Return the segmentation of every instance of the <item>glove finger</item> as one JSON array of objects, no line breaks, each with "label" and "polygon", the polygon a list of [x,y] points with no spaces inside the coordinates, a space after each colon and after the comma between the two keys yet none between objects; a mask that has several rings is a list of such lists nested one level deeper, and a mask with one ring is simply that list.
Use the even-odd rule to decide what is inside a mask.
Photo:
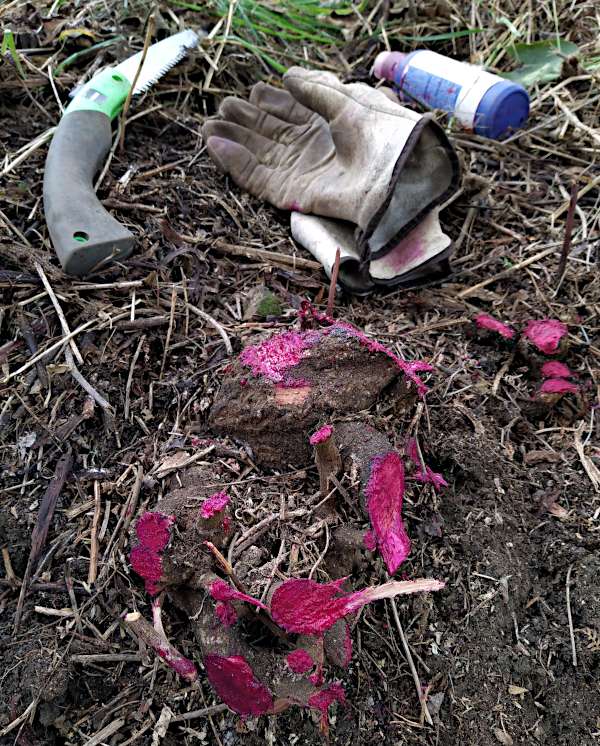
[{"label": "glove finger", "polygon": [[204,124],[202,130],[205,141],[214,136],[227,140],[230,140],[243,146],[252,153],[259,162],[267,159],[273,156],[276,143],[260,134],[237,123],[221,120],[210,120]]},{"label": "glove finger", "polygon": [[312,111],[316,112],[329,121],[335,118],[349,102],[349,98],[339,80],[331,73],[320,71],[311,71],[298,67],[292,67],[285,73],[283,80],[285,87],[298,102]]},{"label": "glove finger", "polygon": [[268,181],[271,170],[259,162],[251,151],[239,143],[222,137],[213,135],[206,139],[207,150],[211,158],[221,171],[230,175],[233,180],[243,189],[260,198],[264,198],[264,188]]},{"label": "glove finger", "polygon": [[251,91],[249,101],[260,109],[280,119],[296,125],[306,125],[314,114],[314,112],[302,105],[287,91],[259,82],[254,85]]},{"label": "glove finger", "polygon": [[223,102],[219,111],[220,115],[229,122],[233,122],[273,141],[289,144],[298,137],[297,126],[290,123],[268,113],[249,102],[233,97],[228,97]]}]

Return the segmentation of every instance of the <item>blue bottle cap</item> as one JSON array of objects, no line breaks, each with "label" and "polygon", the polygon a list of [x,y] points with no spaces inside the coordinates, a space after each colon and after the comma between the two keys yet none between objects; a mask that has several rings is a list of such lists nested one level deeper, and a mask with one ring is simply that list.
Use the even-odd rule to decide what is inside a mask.
[{"label": "blue bottle cap", "polygon": [[529,115],[529,97],[527,91],[522,86],[505,80],[501,80],[490,88],[483,96],[477,108],[474,129],[475,133],[491,139],[501,139],[522,127]]}]

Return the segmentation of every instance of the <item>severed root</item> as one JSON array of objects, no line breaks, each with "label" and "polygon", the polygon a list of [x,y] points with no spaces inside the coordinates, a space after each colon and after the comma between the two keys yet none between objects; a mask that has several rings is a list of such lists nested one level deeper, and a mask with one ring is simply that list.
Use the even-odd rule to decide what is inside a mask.
[{"label": "severed root", "polygon": [[311,435],[309,441],[315,450],[315,458],[320,480],[320,492],[323,497],[328,493],[331,476],[336,477],[341,470],[342,464],[341,457],[335,439],[333,426],[329,425],[325,425]]},{"label": "severed root", "polygon": [[546,319],[542,320],[533,320],[529,321],[523,333],[521,344],[523,351],[529,346],[533,348],[544,355],[551,356],[563,355],[566,351],[568,347],[568,327],[561,321],[557,319]]},{"label": "severed root", "polygon": [[[252,647],[232,627],[218,623],[215,609],[197,592],[174,589],[170,592],[171,597],[190,618],[193,630],[202,652],[204,666],[210,682],[223,701],[232,709],[242,715],[256,715],[279,712],[290,705],[315,706],[317,693],[331,689],[324,685],[322,651],[324,634],[345,617],[373,601],[405,594],[436,591],[444,587],[444,582],[431,579],[422,579],[411,581],[394,581],[347,594],[339,592],[344,579],[323,584],[307,579],[292,579],[282,583],[271,596],[270,609],[273,620],[287,631],[300,634],[296,650],[286,655],[268,649]],[[351,651],[349,635],[344,643],[346,654],[341,656],[341,665],[347,665]],[[244,601],[260,604],[257,600],[244,597]],[[233,598],[243,595],[234,591]],[[317,665],[316,671],[306,676]]]},{"label": "severed root", "polygon": [[218,552],[217,545],[222,546],[230,531],[229,496],[225,493],[216,493],[204,498],[201,491],[193,487],[190,494],[188,490],[177,490],[161,502],[161,510],[145,512],[137,522],[135,528],[136,542],[130,553],[130,560],[133,570],[144,579],[146,590],[152,595],[156,595],[163,587],[183,584],[198,588],[202,587],[201,577],[211,565],[210,552],[202,547],[209,543]]},{"label": "severed root", "polygon": [[391,581],[382,585],[370,587],[348,594],[340,593],[345,578],[323,584],[307,579],[291,579],[282,583],[273,593],[271,601],[271,612],[274,620],[287,631],[309,635],[320,635],[332,627],[336,622],[373,601],[405,594],[436,591],[444,587],[444,582],[432,579],[421,579],[410,581]]},{"label": "severed root", "polygon": [[[253,598],[235,577],[228,562],[207,537],[205,501],[191,504],[179,498],[167,497],[160,506],[175,512],[145,513],[136,526],[137,544],[131,553],[152,555],[150,565],[138,562],[136,570],[146,572],[149,566],[153,574],[145,579],[154,594],[162,588],[187,617],[198,645],[198,652],[211,685],[226,704],[240,715],[274,714],[292,705],[316,708],[325,716],[329,706],[340,699],[338,685],[326,682],[325,651],[329,663],[344,667],[350,663],[352,645],[346,618],[370,602],[404,593],[428,592],[440,589],[444,583],[430,579],[389,583],[352,592],[344,592],[344,579],[322,584],[310,579],[290,579],[280,584],[265,603]],[[186,681],[194,681],[198,675],[195,664],[179,652],[167,639],[161,620],[163,592],[152,601],[154,627],[138,613],[126,614],[125,623]],[[375,431],[354,430],[351,426],[362,427],[359,423],[344,423],[340,428],[340,440],[347,458],[367,459],[364,473],[376,473],[378,464],[371,463],[390,450],[387,439]],[[268,647],[251,646],[252,622],[260,622],[271,634],[261,634]],[[361,432],[360,450],[349,451],[347,440],[354,437]],[[221,497],[210,504],[220,505],[219,514],[228,507],[228,501]],[[230,582],[215,574],[213,565],[226,574]],[[286,633],[299,636],[294,646]],[[213,535],[222,531],[222,525],[216,522]]]},{"label": "severed root", "polygon": [[123,618],[125,623],[137,637],[150,647],[177,673],[185,680],[192,683],[198,679],[198,672],[194,663],[179,652],[167,639],[161,623],[159,629],[154,627],[138,612],[126,613]]},{"label": "severed root", "polygon": [[292,464],[306,464],[310,456],[307,437],[319,421],[336,414],[346,415],[370,408],[389,384],[402,373],[421,396],[426,388],[417,374],[431,370],[431,365],[420,361],[410,362],[402,360],[387,348],[348,323],[320,317],[316,320],[326,326],[313,329],[283,332],[245,348],[224,381],[210,414],[210,424],[215,431],[244,441],[252,448],[256,462],[279,468]]},{"label": "severed root", "polygon": [[[207,466],[189,481],[183,472],[157,511],[145,513],[136,524],[131,563],[153,597],[154,627],[136,613],[126,615],[125,622],[186,680],[193,681],[198,674],[194,664],[168,642],[160,619],[164,591],[189,620],[208,680],[223,701],[243,717],[277,713],[292,705],[317,709],[322,715],[322,730],[326,731],[328,708],[335,702],[344,702],[344,691],[338,682],[327,681],[327,664],[348,667],[353,652],[348,619],[368,603],[402,594],[437,591],[445,584],[433,579],[393,581],[355,591],[345,586],[354,564],[364,558],[362,533],[344,525],[334,533],[332,549],[324,564],[337,579],[323,584],[309,578],[291,578],[274,587],[265,601],[253,597],[234,572],[224,550],[231,533],[231,498],[224,492],[211,493],[202,485],[214,483],[214,473]],[[407,455],[394,450],[386,436],[361,422],[342,422],[322,427],[307,438],[319,421],[369,408],[400,371],[421,395],[425,388],[417,373],[431,369],[423,362],[407,363],[351,325],[312,314],[316,328],[285,332],[244,349],[210,414],[213,429],[248,442],[258,462],[280,467],[292,463],[308,463],[309,445],[314,447],[323,496],[343,468],[350,477],[347,496],[356,498],[372,525],[363,545],[381,553],[390,574],[395,573],[411,549],[402,518],[402,503],[408,477],[405,458],[413,462],[412,478],[441,488],[445,480],[424,464],[416,441],[409,444]],[[257,636],[256,623],[263,624]]]},{"label": "severed root", "polygon": [[[379,549],[391,576],[395,573],[410,552],[411,544],[402,520],[402,508],[407,479],[404,456],[394,449],[389,440],[384,434],[361,422],[344,422],[336,425],[336,434],[346,471],[359,479],[359,502],[371,525],[371,530],[365,537],[365,548],[372,550]],[[437,490],[447,484],[442,475],[433,471],[421,461],[416,441],[412,440],[408,444],[407,455],[416,468],[411,477],[417,481],[431,482]]]},{"label": "severed root", "polygon": [[285,654],[270,649],[251,647],[237,628],[221,624],[211,601],[198,592],[184,589],[171,589],[169,594],[173,600],[189,617],[193,632],[199,645],[203,663],[210,683],[221,698],[231,709],[242,715],[256,715],[279,712],[293,704],[307,706],[311,696],[320,690],[308,678],[288,665]]},{"label": "severed root", "polygon": [[370,522],[372,529],[372,544],[366,548],[378,548],[384,559],[389,573],[394,574],[410,552],[411,543],[405,529],[402,517],[402,507],[405,488],[405,471],[404,462],[400,454],[392,448],[391,444],[385,435],[360,422],[351,422],[337,424],[336,432],[341,452],[348,470],[360,480],[359,497],[360,503]]}]

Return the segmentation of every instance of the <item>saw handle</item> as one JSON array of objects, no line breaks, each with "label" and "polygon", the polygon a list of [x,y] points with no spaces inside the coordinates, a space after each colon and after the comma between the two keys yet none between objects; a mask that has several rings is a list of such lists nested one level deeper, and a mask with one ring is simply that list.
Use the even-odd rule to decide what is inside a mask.
[{"label": "saw handle", "polygon": [[107,114],[92,110],[75,110],[64,114],[58,125],[50,145],[45,166],[43,192],[44,210],[50,237],[61,264],[66,273],[79,276],[84,275],[101,262],[110,258],[124,258],[132,252],[135,237],[105,210],[95,194],[93,183],[94,177],[102,165],[111,146],[111,123]]}]

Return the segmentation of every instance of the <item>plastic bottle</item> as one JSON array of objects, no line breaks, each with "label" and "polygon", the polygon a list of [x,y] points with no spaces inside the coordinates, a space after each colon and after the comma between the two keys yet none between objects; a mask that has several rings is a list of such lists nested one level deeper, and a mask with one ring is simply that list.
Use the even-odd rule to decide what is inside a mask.
[{"label": "plastic bottle", "polygon": [[523,87],[473,65],[457,61],[427,50],[419,50],[409,53],[383,52],[378,55],[373,66],[373,73],[377,78],[391,81],[403,99],[416,101],[430,109],[440,109],[452,113],[464,128],[491,139],[501,139],[521,127],[527,119],[529,112],[529,96]]}]

